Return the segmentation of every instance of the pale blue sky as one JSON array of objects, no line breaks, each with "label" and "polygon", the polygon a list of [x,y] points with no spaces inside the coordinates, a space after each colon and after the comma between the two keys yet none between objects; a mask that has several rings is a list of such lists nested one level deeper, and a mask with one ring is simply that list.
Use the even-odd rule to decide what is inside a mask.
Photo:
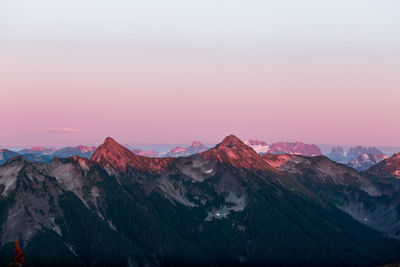
[{"label": "pale blue sky", "polygon": [[[143,45],[164,45],[205,48],[216,45],[220,48],[261,48],[265,46],[272,49],[340,49],[359,49],[378,52],[398,52],[400,45],[400,2],[395,0],[347,0],[325,1],[315,0],[295,1],[209,0],[195,1],[187,0],[139,1],[117,0],[110,1],[98,0],[71,0],[65,1],[43,0],[1,0],[0,5],[0,17],[1,41],[6,43],[22,41],[62,41],[70,43],[77,43],[91,40],[109,42],[138,42]],[[291,41],[297,47],[291,47]]]}]

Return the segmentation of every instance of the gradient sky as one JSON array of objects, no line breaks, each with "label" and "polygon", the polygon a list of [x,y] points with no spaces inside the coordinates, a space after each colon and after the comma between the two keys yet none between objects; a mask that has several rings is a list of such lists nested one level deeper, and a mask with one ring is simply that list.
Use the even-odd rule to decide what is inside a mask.
[{"label": "gradient sky", "polygon": [[123,143],[185,143],[195,139],[208,143],[215,143],[231,132],[244,139],[252,137],[270,142],[280,140],[320,143],[400,146],[400,0],[272,1],[238,0],[163,0],[158,1],[106,0],[0,0],[0,146],[99,144],[108,135]]}]

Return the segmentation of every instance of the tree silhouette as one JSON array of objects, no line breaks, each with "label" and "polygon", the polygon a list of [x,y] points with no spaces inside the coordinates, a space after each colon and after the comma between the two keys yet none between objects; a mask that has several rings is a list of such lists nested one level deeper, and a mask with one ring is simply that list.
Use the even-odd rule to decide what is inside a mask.
[{"label": "tree silhouette", "polygon": [[23,266],[24,263],[25,265],[25,258],[24,253],[21,248],[18,240],[15,240],[15,244],[14,255],[15,253],[14,262],[9,264],[8,263],[8,267],[19,267]]}]

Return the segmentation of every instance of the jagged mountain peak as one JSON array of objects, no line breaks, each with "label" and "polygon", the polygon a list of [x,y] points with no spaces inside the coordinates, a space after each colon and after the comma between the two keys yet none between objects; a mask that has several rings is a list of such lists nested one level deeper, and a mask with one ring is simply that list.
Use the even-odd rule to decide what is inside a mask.
[{"label": "jagged mountain peak", "polygon": [[198,147],[203,145],[200,141],[196,140],[193,141],[191,146],[194,147]]},{"label": "jagged mountain peak", "polygon": [[250,148],[242,141],[237,137],[233,135],[229,135],[223,139],[224,140],[215,147],[220,148],[224,147],[233,149],[242,148],[246,148],[244,149]]},{"label": "jagged mountain peak", "polygon": [[131,155],[133,154],[131,151],[120,144],[112,138],[111,137],[107,137],[104,141],[103,144],[98,147],[93,154],[91,159],[93,160],[99,152],[105,152],[112,153],[110,152],[119,153],[123,153],[127,155]]},{"label": "jagged mountain peak", "polygon": [[234,166],[246,169],[271,170],[275,171],[261,156],[257,154],[255,150],[248,146],[242,141],[234,135],[230,135],[225,137],[222,142],[218,144],[213,148],[201,153],[204,157],[216,160],[222,163],[227,163]]},{"label": "jagged mountain peak", "polygon": [[120,145],[119,143],[115,141],[112,137],[106,137],[103,143],[105,145]]},{"label": "jagged mountain peak", "polygon": [[111,137],[107,137],[102,145],[99,146],[92,155],[91,160],[96,162],[107,168],[112,168],[118,171],[126,171],[128,167],[135,169],[145,170],[150,171],[160,170],[166,168],[170,159],[168,158],[151,158],[140,156],[135,154],[131,151],[120,144]]},{"label": "jagged mountain peak", "polygon": [[112,167],[118,170],[125,171],[128,165],[126,161],[137,156],[129,150],[121,145],[112,138],[111,137],[107,137],[102,145],[97,148],[91,157],[91,160],[99,163],[108,167]]}]

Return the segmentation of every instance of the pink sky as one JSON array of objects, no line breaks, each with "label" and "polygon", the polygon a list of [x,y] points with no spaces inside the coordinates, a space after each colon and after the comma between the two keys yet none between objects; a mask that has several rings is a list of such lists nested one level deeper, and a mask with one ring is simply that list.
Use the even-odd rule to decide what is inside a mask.
[{"label": "pink sky", "polygon": [[[187,17],[183,17],[165,26],[165,21],[146,21],[146,27],[136,23],[136,31],[124,28],[119,23],[93,31],[93,22],[77,15],[86,25],[77,28],[73,19],[56,20],[53,16],[42,14],[31,18],[33,26],[27,21],[22,21],[22,8],[10,3],[8,17],[0,21],[0,29],[6,29],[0,40],[0,146],[100,144],[108,135],[123,143],[187,143],[195,139],[208,143],[218,142],[225,136],[232,133],[241,138],[257,138],[270,142],[279,140],[300,141],[316,143],[400,146],[399,102],[400,98],[400,39],[392,33],[400,33],[397,28],[387,28],[396,21],[389,21],[392,10],[366,11],[373,22],[352,21],[358,13],[343,15],[351,27],[337,24],[335,13],[324,22],[326,27],[318,28],[319,16],[310,17],[311,21],[300,23],[299,29],[286,27],[283,23],[294,26],[295,22],[274,21],[283,31],[263,30],[272,21],[262,21],[263,15],[249,22],[241,15],[231,11],[232,24],[217,20],[219,13],[215,9],[208,19],[214,19],[215,27],[210,27],[205,17],[192,17],[188,22],[197,31],[193,32],[182,26]],[[97,19],[100,24],[114,18],[104,19],[100,10]],[[192,7],[184,7],[190,15]],[[51,3],[41,0],[43,6]],[[62,29],[52,29],[54,24]]]}]

